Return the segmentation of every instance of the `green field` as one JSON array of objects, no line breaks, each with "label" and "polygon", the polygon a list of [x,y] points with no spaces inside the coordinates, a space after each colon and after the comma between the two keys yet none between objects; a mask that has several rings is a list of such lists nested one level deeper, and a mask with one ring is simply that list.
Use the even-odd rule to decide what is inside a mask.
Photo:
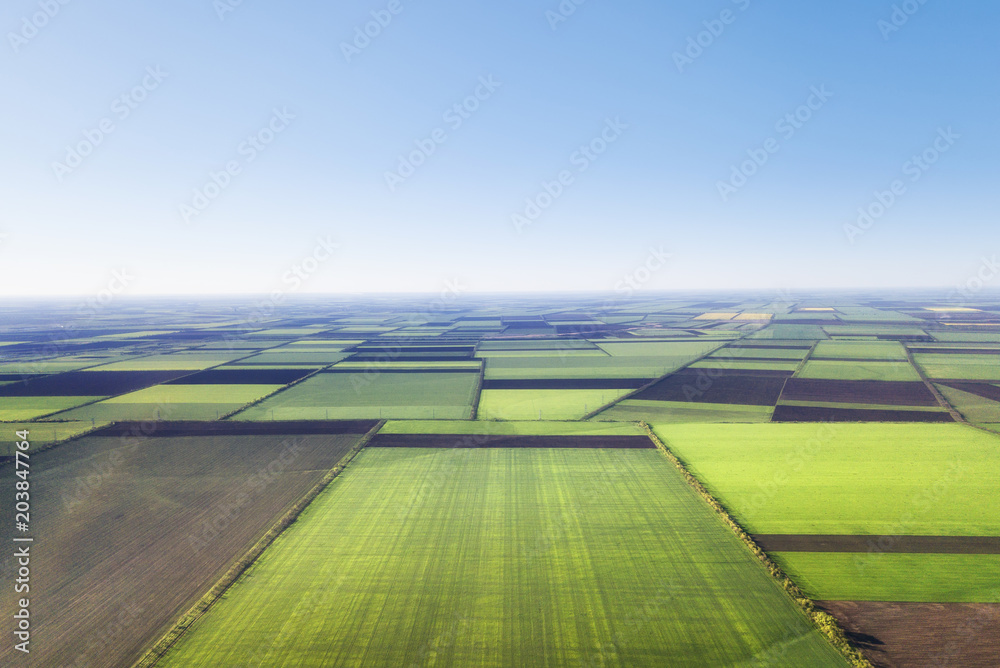
[{"label": "green field", "polygon": [[900,342],[892,341],[820,341],[814,349],[811,356],[821,358],[843,358],[875,360],[907,361],[906,351]]},{"label": "green field", "polygon": [[165,666],[271,665],[684,666],[760,665],[843,666],[843,660],[806,620],[766,572],[657,451],[534,449],[370,449],[364,450],[207,615],[197,622],[166,657]]},{"label": "green field", "polygon": [[856,553],[777,552],[771,555],[810,597],[819,600],[854,600],[932,602],[997,602],[1000,591],[1000,555]]},{"label": "green field", "polygon": [[635,423],[603,423],[568,421],[493,421],[481,420],[473,421],[451,420],[390,420],[379,430],[379,434],[459,434],[484,435],[646,435],[644,431]]},{"label": "green field", "polygon": [[928,377],[934,379],[952,379],[1000,381],[1000,355],[973,355],[951,354],[919,353],[914,355],[914,359]]},{"label": "green field", "polygon": [[608,403],[633,391],[628,389],[591,389],[587,390],[482,390],[477,418],[485,420],[569,420],[578,419]]},{"label": "green field", "polygon": [[646,420],[678,423],[695,422],[749,423],[769,422],[775,407],[770,406],[758,406],[746,405],[628,399],[618,403],[595,416],[592,420],[610,420],[633,421]]},{"label": "green field", "polygon": [[401,373],[378,372],[364,373],[319,373],[234,416],[238,420],[277,420],[364,418],[430,419],[466,419],[470,417],[474,391],[479,374],[465,372],[423,373],[414,371]]},{"label": "green field", "polygon": [[851,380],[910,381],[921,381],[920,376],[908,361],[898,362],[887,362],[825,361],[809,360],[795,376],[801,378]]},{"label": "green field", "polygon": [[280,389],[282,385],[160,385],[115,397],[57,415],[58,419],[77,420],[136,420],[159,419],[184,420],[214,420],[247,404]]},{"label": "green field", "polygon": [[751,533],[771,534],[1000,535],[1000,438],[961,424],[844,424],[682,425],[656,423],[653,430]]},{"label": "green field", "polygon": [[[59,411],[72,408],[93,401],[101,399],[103,397],[71,396],[67,397],[53,396],[34,397],[36,396],[16,397],[0,397],[0,421],[4,422],[23,421],[28,421]],[[61,413],[59,418],[71,420],[76,418],[64,417]]]}]

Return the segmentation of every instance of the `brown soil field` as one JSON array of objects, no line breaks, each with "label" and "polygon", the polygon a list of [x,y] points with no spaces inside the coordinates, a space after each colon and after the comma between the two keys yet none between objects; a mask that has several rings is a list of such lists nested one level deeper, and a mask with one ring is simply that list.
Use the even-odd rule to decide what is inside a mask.
[{"label": "brown soil field", "polygon": [[485,380],[482,389],[590,389],[635,389],[652,382],[652,378],[622,378],[590,379],[586,378],[576,379],[555,379],[541,378],[539,379],[513,379]]},{"label": "brown soil field", "polygon": [[817,605],[837,618],[849,638],[877,668],[996,668],[1000,662],[1000,604],[920,603],[849,601],[819,601]]},{"label": "brown soil field", "polygon": [[[31,577],[29,593],[32,635],[30,659],[24,666],[128,666],[198,598],[360,439],[360,435],[308,436],[242,436],[229,436],[140,439],[125,437],[90,437],[39,453],[31,459]],[[0,648],[0,666],[21,663],[21,655],[13,649],[14,617],[5,613],[0,621],[0,633],[6,640]],[[14,533],[13,502],[0,509],[3,541],[10,547]],[[17,595],[11,585],[0,593],[2,610],[13,611]],[[13,466],[0,468],[3,487],[13,489]],[[2,570],[5,582],[14,582],[15,563],[9,559]]]},{"label": "brown soil field", "polygon": [[110,396],[131,392],[176,379],[193,373],[188,370],[170,370],[166,371],[76,371],[44,376],[0,387],[0,396]]},{"label": "brown soil field", "polygon": [[935,381],[936,383],[941,384],[991,400],[1000,402],[1000,387],[987,383],[981,383],[965,381]]},{"label": "brown soil field", "polygon": [[771,422],[954,422],[953,418],[949,412],[922,411],[852,409],[803,406],[780,405],[775,408]]},{"label": "brown soil field", "polygon": [[673,374],[631,397],[638,400],[681,401],[689,401],[701,403],[713,403],[769,406],[776,404],[788,375],[733,374],[727,371],[704,371],[700,373],[696,370],[689,370]]},{"label": "brown soil field", "polygon": [[244,384],[283,385],[291,383],[312,373],[315,369],[290,368],[286,369],[212,369],[198,372],[170,381],[164,384],[185,385],[208,384]]},{"label": "brown soil field", "polygon": [[821,535],[799,534],[758,534],[751,537],[764,551],[817,552],[904,553],[975,554],[1000,554],[1000,537],[888,535]]},{"label": "brown soil field", "polygon": [[788,401],[813,401],[910,406],[939,406],[938,402],[924,383],[919,381],[876,381],[790,378],[784,388],[780,399]]},{"label": "brown soil field", "polygon": [[656,447],[648,437],[639,435],[632,436],[624,435],[614,436],[592,435],[478,435],[456,434],[377,434],[366,447],[452,448],[603,448],[626,449],[650,449]]},{"label": "brown soil field", "polygon": [[111,424],[93,434],[103,436],[165,437],[190,436],[295,435],[365,434],[378,423],[374,420],[304,420],[302,421],[263,421],[259,422],[225,421],[214,422],[184,421],[138,422],[126,421]]}]

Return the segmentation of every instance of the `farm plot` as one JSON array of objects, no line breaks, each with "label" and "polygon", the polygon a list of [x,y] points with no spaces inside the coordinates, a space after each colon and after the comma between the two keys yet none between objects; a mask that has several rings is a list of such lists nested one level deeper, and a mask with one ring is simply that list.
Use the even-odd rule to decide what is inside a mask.
[{"label": "farm plot", "polygon": [[[373,448],[364,450],[223,598],[183,636],[164,661],[165,666],[270,665],[559,665],[698,666],[777,661],[784,665],[835,666],[845,665],[755,560],[656,450],[501,448],[469,449]],[[297,619],[293,632],[285,624]]]},{"label": "farm plot", "polygon": [[626,399],[597,414],[592,420],[649,421],[685,423],[690,422],[757,423],[770,421],[774,407],[767,406],[694,402],[686,401],[670,401]]},{"label": "farm plot", "polygon": [[994,355],[976,355],[942,354],[914,354],[915,361],[929,378],[937,380],[953,379],[974,381],[979,380],[1000,382],[1000,356]]},{"label": "farm plot", "polygon": [[931,665],[972,667],[977,666],[993,666],[1000,651],[1000,633],[989,631],[1000,627],[1000,602],[981,604],[958,604],[846,601],[821,601],[819,607],[838,618],[847,633],[876,666],[889,666],[912,667]]},{"label": "farm plot", "polygon": [[283,385],[196,384],[192,385],[169,384],[156,386],[102,401],[57,415],[59,420],[214,420],[243,406],[278,390]]},{"label": "farm plot", "polygon": [[912,425],[878,424],[653,425],[656,432],[752,534],[795,534],[1000,536],[1000,497],[994,491],[1000,487],[1000,438],[968,426],[953,423]]},{"label": "farm plot", "polygon": [[478,413],[479,420],[569,420],[581,418],[588,413],[631,392],[631,389],[547,389],[509,390],[485,389],[481,392]]},{"label": "farm plot", "polygon": [[[361,437],[357,434],[329,436],[237,436],[144,438],[91,436],[32,456],[32,534],[44,549],[32,550],[31,604],[32,625],[31,666],[130,665],[181,611],[193,603],[279,516],[317,482]],[[10,546],[14,524],[13,503],[2,508],[3,540]],[[17,664],[12,643],[6,641],[0,648],[0,665]],[[0,603],[6,611],[15,609],[13,586],[0,592]],[[0,619],[0,633],[10,639],[15,623],[11,614]],[[12,477],[10,466],[0,469],[6,482]]]},{"label": "farm plot", "polygon": [[820,341],[812,352],[811,359],[847,359],[877,361],[899,361],[903,362],[907,361],[906,351],[900,342],[894,341]]},{"label": "farm plot", "polygon": [[937,382],[936,386],[946,400],[970,422],[979,423],[995,423],[1000,422],[1000,386],[983,383],[953,382],[945,384]]},{"label": "farm plot", "polygon": [[850,361],[844,360],[830,361],[809,359],[797,374],[796,378],[817,379],[890,381],[921,381],[920,376],[908,361]]},{"label": "farm plot", "polygon": [[467,372],[447,372],[433,373],[418,371],[398,373],[382,372],[357,373],[351,372],[338,373],[327,371],[311,377],[233,416],[234,420],[383,418],[454,419],[466,419],[470,418],[479,374]]}]

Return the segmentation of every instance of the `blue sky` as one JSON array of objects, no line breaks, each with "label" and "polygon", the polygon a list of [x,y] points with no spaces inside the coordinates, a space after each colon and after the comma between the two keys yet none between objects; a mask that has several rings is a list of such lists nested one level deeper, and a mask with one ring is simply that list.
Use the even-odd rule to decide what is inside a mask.
[{"label": "blue sky", "polygon": [[963,282],[997,251],[999,125],[997,2],[847,0],[835,3],[747,0],[660,2],[625,0],[550,1],[489,3],[413,0],[338,3],[188,0],[148,3],[70,0],[8,0],[0,11],[3,150],[0,159],[0,295],[95,294],[124,271],[132,294],[421,291],[613,290],[639,270],[642,290],[765,289],[953,286]]}]

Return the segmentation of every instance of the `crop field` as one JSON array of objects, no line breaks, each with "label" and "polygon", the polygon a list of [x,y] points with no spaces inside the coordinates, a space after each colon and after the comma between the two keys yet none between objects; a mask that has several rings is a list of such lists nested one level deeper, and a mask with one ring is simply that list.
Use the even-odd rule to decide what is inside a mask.
[{"label": "crop field", "polygon": [[[166,656],[165,666],[207,666],[258,663],[280,665],[291,660],[304,665],[420,665],[433,662],[454,665],[726,665],[766,658],[768,651],[792,638],[797,639],[780,659],[789,665],[842,666],[842,660],[800,617],[772,580],[654,450],[540,448],[433,449],[368,447],[247,574]],[[282,620],[303,619],[296,633],[287,633]],[[739,604],[721,604],[739,588]],[[619,538],[612,543],[603,538],[610,530]]]},{"label": "crop field", "polygon": [[[32,528],[38,550],[34,665],[128,666],[145,655],[141,666],[686,665],[863,666],[854,648],[878,666],[923,666],[946,653],[952,666],[994,666],[1000,643],[1000,303],[950,304],[947,299],[822,297],[786,302],[737,295],[715,299],[646,296],[613,304],[591,298],[476,298],[429,313],[405,298],[334,303],[291,300],[252,325],[238,315],[244,303],[108,311],[85,327],[67,328],[73,313],[56,305],[32,314],[9,309],[0,337],[0,487],[14,485],[15,431],[31,432]],[[694,478],[687,478],[649,436],[647,427]],[[264,486],[246,487],[271,465]],[[12,571],[9,555],[0,555],[0,573]],[[9,635],[13,618],[5,612],[0,631]],[[5,588],[0,603],[12,607],[12,588]],[[289,463],[288,443],[302,449]]]},{"label": "crop field", "polygon": [[[45,451],[32,459],[33,530],[46,549],[33,550],[32,566],[44,576],[32,581],[32,619],[37,635],[50,640],[32,647],[32,665],[130,665],[184,607],[188,607],[260,536],[283,511],[300,497],[359,440],[361,434],[260,436],[163,436],[138,430],[110,436],[91,435],[71,445]],[[10,543],[14,525],[12,504],[5,504],[2,513],[5,542]],[[0,647],[0,663],[16,665],[10,642]],[[12,637],[14,619],[5,614],[0,627],[5,637]],[[4,588],[0,601],[9,610],[15,596],[13,588]]]}]

